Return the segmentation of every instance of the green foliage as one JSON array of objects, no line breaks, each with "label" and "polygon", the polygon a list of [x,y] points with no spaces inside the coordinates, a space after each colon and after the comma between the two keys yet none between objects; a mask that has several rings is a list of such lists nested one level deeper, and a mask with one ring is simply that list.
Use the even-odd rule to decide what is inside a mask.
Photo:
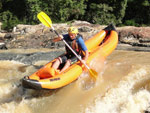
[{"label": "green foliage", "polygon": [[142,4],[144,6],[148,6],[149,8],[150,2],[150,1],[146,0],[144,0]]},{"label": "green foliage", "polygon": [[0,12],[2,9],[2,3],[0,1]]},{"label": "green foliage", "polygon": [[127,0],[116,0],[116,3],[113,3],[117,5],[114,5],[114,6],[113,10],[114,8],[114,12],[116,19],[115,23],[118,24],[122,24],[122,21],[125,16],[125,13],[127,5]]},{"label": "green foliage", "polygon": [[83,16],[85,12],[86,5],[84,4],[84,0],[57,0],[57,2],[54,0],[49,0],[51,1],[49,5],[51,14],[50,14],[53,18],[54,20],[55,18],[55,22],[62,21],[60,22],[64,22],[74,19],[79,19],[81,15],[82,16]]},{"label": "green foliage", "polygon": [[128,26],[138,26],[138,24],[134,21],[136,20],[126,20],[124,24]]},{"label": "green foliage", "polygon": [[28,23],[33,24],[37,23],[38,19],[37,21],[37,13],[41,11],[42,9],[41,4],[42,6],[42,0],[26,0],[26,18]]},{"label": "green foliage", "polygon": [[126,12],[125,17],[123,21],[125,22],[127,20],[131,20],[131,19],[133,20],[140,25],[145,24],[150,25],[150,20],[149,22],[150,18],[150,4],[148,0],[137,0],[139,1],[134,0],[129,2],[128,1],[128,6]]},{"label": "green foliage", "polygon": [[86,11],[85,19],[88,19],[86,20],[93,23],[106,24],[113,23],[118,25],[121,24],[123,19],[125,15],[125,11],[127,6],[127,0],[108,0],[110,1],[106,0],[88,0],[88,5]]},{"label": "green foliage", "polygon": [[17,24],[19,23],[19,21],[17,17],[13,15],[10,11],[6,11],[0,14],[0,22],[1,20],[3,24],[2,28],[6,29],[10,29],[11,28]]},{"label": "green foliage", "polygon": [[113,8],[109,6],[106,4],[99,4],[91,3],[89,7],[90,9],[86,14],[87,21],[89,21],[93,23],[106,24],[108,24],[114,21],[112,20],[115,20],[115,17],[113,13],[111,12],[113,12]]},{"label": "green foliage", "polygon": [[113,23],[119,26],[120,25],[126,25],[141,26],[150,25],[150,1],[148,0],[56,0],[6,0],[1,0],[0,3],[0,20],[3,24],[3,28],[7,29],[11,28],[17,24],[21,23],[26,24],[37,24],[40,22],[37,18],[37,14],[41,11],[43,11],[47,13],[51,18],[53,22],[69,22],[75,20],[82,20],[90,22],[96,24],[103,24],[107,25],[108,24]]}]

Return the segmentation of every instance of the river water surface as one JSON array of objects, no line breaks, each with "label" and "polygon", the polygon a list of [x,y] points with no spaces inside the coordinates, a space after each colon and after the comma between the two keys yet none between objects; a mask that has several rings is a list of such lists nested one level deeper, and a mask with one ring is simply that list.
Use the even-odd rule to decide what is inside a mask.
[{"label": "river water surface", "polygon": [[127,51],[115,50],[105,61],[102,59],[97,59],[92,62],[91,67],[95,67],[95,70],[99,73],[97,81],[93,81],[90,76],[86,72],[81,75],[77,80],[70,84],[66,86],[59,89],[53,90],[40,90],[24,89],[21,85],[21,81],[20,79],[27,75],[34,73],[38,69],[37,67],[45,64],[49,61],[44,60],[38,61],[33,64],[35,65],[29,65],[15,61],[9,61],[1,60],[0,63],[0,113],[142,113],[148,108],[150,100],[150,52],[139,52]]}]

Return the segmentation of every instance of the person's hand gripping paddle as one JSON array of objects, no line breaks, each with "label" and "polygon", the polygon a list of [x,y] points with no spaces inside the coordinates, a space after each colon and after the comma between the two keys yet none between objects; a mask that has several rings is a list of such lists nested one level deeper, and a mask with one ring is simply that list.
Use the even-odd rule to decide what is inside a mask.
[{"label": "person's hand gripping paddle", "polygon": [[[53,31],[59,36],[59,35],[52,25],[52,22],[49,16],[43,12],[40,12],[40,14],[39,12],[37,16],[38,18],[42,23],[43,24],[47,27],[52,28]],[[66,45],[74,54],[85,66],[88,70],[91,77],[92,76],[96,81],[98,74],[95,70],[89,68],[87,64],[84,62],[82,60],[76,53],[68,44],[64,39],[62,39],[63,41]]]}]

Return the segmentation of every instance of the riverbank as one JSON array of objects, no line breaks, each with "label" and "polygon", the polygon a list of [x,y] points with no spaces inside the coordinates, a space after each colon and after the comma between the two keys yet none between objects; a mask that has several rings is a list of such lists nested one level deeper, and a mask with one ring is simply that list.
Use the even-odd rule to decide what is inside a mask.
[{"label": "riverbank", "polygon": [[[41,48],[50,49],[59,49],[64,47],[64,43],[62,42],[53,43],[52,40],[55,36],[56,38],[56,34],[46,27],[41,24],[38,25],[19,25],[15,26],[12,32],[7,33],[9,32],[0,31],[0,49],[6,50],[13,49],[43,49]],[[117,48],[120,50],[132,50],[149,51],[150,43],[150,27],[138,27],[130,26],[127,26],[123,27],[116,27],[119,37],[119,45]],[[53,25],[59,34],[63,34],[67,33],[67,29],[71,26],[75,26],[78,27],[79,31],[83,36],[84,40],[86,40],[94,35],[98,32],[106,27],[108,25],[97,25],[93,24],[83,21],[74,21],[73,23],[67,24],[64,23],[60,24],[55,24]]]}]

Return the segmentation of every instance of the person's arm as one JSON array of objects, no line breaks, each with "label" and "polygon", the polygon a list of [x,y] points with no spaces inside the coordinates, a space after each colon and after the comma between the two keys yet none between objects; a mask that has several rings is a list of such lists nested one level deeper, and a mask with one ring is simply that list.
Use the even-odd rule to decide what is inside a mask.
[{"label": "person's arm", "polygon": [[63,38],[63,36],[62,35],[58,35],[60,36],[53,39],[52,38],[52,42],[57,42],[62,40]]},{"label": "person's arm", "polygon": [[81,59],[84,60],[86,63],[87,58],[88,60],[89,53],[87,49],[85,52],[85,56]]},{"label": "person's arm", "polygon": [[88,60],[89,53],[87,48],[85,44],[83,39],[82,38],[78,38],[80,39],[78,40],[80,45],[82,49],[85,53],[85,56],[82,58],[83,62],[86,62],[87,58]]}]

